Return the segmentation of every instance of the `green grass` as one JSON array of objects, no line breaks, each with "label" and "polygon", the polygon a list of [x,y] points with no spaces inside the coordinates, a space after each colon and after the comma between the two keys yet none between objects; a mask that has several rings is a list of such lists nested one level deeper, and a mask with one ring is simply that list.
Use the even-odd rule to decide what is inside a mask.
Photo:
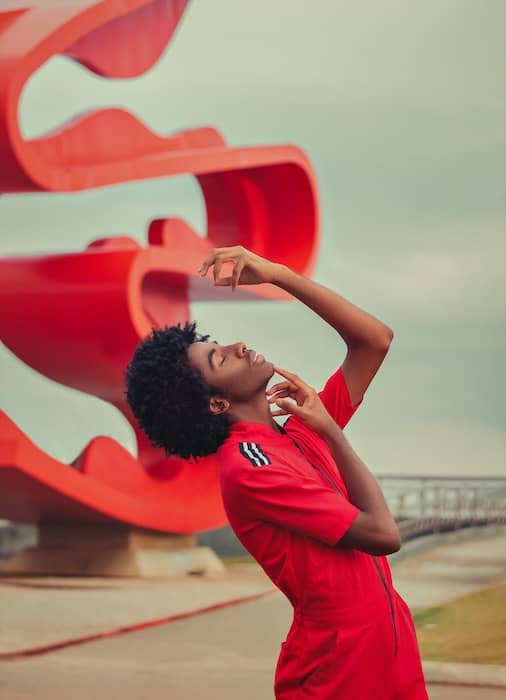
[{"label": "green grass", "polygon": [[256,563],[254,558],[250,555],[244,554],[246,555],[228,556],[222,556],[221,559],[225,565],[235,564],[240,563],[240,564],[247,563]]},{"label": "green grass", "polygon": [[425,609],[414,613],[414,617],[422,658],[426,660],[506,665],[506,585],[499,585],[458,598],[442,606]]}]

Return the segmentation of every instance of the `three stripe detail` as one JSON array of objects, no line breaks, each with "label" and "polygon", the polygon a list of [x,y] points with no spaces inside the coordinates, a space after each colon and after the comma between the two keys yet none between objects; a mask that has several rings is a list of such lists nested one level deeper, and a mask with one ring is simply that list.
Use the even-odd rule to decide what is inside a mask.
[{"label": "three stripe detail", "polygon": [[258,444],[249,442],[241,442],[239,445],[240,453],[255,467],[265,466],[271,464],[269,457],[261,450]]}]

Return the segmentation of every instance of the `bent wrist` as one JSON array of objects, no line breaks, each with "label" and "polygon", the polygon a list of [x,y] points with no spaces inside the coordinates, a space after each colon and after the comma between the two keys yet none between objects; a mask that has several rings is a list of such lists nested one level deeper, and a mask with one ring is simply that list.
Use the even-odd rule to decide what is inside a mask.
[{"label": "bent wrist", "polygon": [[272,263],[271,283],[283,288],[285,284],[289,283],[291,277],[297,275],[287,265],[280,263]]}]

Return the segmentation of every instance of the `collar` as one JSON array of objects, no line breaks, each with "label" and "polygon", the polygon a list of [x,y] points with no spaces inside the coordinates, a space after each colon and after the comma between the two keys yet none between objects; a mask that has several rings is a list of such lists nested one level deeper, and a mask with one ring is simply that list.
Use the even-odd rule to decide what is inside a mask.
[{"label": "collar", "polygon": [[240,421],[233,423],[230,427],[230,436],[239,437],[249,435],[259,436],[273,440],[284,440],[287,434],[284,428],[278,425],[280,432],[277,431],[273,428],[263,423],[251,421]]}]

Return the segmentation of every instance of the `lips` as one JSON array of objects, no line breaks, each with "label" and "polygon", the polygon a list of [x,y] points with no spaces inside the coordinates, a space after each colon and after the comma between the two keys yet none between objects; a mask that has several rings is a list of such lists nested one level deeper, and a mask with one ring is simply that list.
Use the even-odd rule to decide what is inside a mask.
[{"label": "lips", "polygon": [[263,355],[259,354],[254,350],[250,349],[251,350],[247,350],[247,356],[249,364],[252,366],[258,363],[262,363],[266,361]]}]

